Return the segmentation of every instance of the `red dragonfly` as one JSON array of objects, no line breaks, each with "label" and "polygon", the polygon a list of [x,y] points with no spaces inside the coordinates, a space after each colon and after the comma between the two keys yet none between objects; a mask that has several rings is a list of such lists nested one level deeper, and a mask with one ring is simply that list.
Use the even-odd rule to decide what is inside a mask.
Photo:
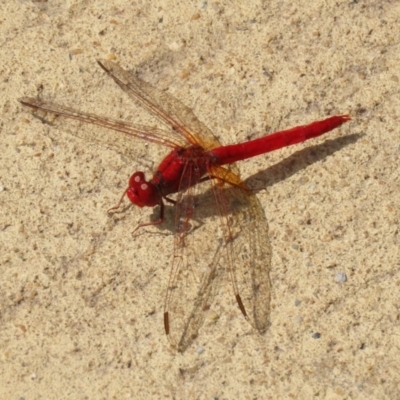
[{"label": "red dragonfly", "polygon": [[[348,115],[333,116],[324,120],[278,132],[253,140],[234,145],[222,146],[214,135],[194,114],[192,110],[170,95],[153,87],[111,61],[102,60],[97,63],[133,100],[167,126],[169,130],[143,126],[124,121],[82,112],[72,108],[27,97],[19,99],[22,104],[32,108],[45,120],[64,128],[67,117],[70,124],[78,123],[74,135],[105,144],[131,156],[138,151],[136,143],[130,143],[131,136],[142,139],[143,143],[152,142],[171,148],[169,154],[164,158],[150,181],[146,181],[143,171],[136,172],[130,177],[128,187],[124,192],[131,202],[140,207],[160,206],[159,220],[138,226],[161,224],[164,219],[164,201],[174,204],[175,210],[173,261],[164,306],[164,323],[165,331],[173,347],[182,352],[194,341],[204,321],[216,292],[217,283],[225,271],[229,274],[235,298],[243,315],[256,330],[262,334],[266,331],[269,323],[270,297],[269,267],[272,261],[267,222],[258,199],[241,179],[233,163],[322,135],[350,120]],[[101,135],[99,127],[119,132],[115,135]],[[96,132],[80,127],[81,122],[96,125]],[[207,224],[196,223],[207,217]],[[115,208],[120,207],[122,199]]]}]

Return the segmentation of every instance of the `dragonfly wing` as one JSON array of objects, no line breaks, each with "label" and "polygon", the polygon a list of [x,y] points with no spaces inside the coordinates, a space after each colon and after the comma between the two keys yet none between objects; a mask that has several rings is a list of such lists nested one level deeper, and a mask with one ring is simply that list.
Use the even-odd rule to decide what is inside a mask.
[{"label": "dragonfly wing", "polygon": [[[224,272],[221,266],[221,256],[223,252],[223,242],[217,239],[218,220],[219,216],[211,212],[216,211],[212,191],[210,187],[210,180],[201,184],[191,187],[185,191],[178,193],[177,202],[175,206],[175,229],[173,262],[166,297],[164,313],[164,319],[166,332],[171,343],[178,351],[183,352],[193,341],[197,336],[199,330],[204,322]],[[196,174],[196,167],[188,165],[186,175],[196,179],[200,179]],[[206,215],[207,212],[212,214]]]},{"label": "dragonfly wing", "polygon": [[[270,301],[270,289],[269,272],[271,261],[271,249],[268,237],[268,225],[263,211],[257,198],[237,176],[235,180],[232,172],[229,176],[231,181],[240,182],[240,185],[227,185],[221,177],[224,171],[210,168],[209,175],[219,178],[209,180],[178,193],[175,221],[174,253],[171,273],[166,296],[164,315],[166,332],[173,346],[182,352],[193,342],[205,320],[207,312],[211,305],[225,271],[229,274],[233,287],[234,294],[242,312],[253,327],[262,334],[266,331],[269,323]],[[188,165],[186,175],[197,181],[196,167]],[[205,221],[199,225],[198,221]]]},{"label": "dragonfly wing", "polygon": [[220,146],[219,142],[216,138],[211,130],[198,119],[191,109],[172,96],[165,92],[157,89],[148,83],[140,79],[132,73],[120,67],[119,65],[107,60],[98,60],[99,64],[128,95],[140,106],[156,117],[163,123],[185,138],[190,144],[197,144],[208,150]]},{"label": "dragonfly wing", "polygon": [[[130,123],[126,121],[109,118],[89,113],[84,113],[69,107],[42,101],[38,99],[27,97],[19,98],[20,103],[32,109],[35,116],[49,124],[85,140],[104,145],[132,158],[136,158],[140,156],[139,146],[147,147],[147,142],[154,142],[170,148],[175,148],[184,144],[173,133],[152,127],[148,127]],[[137,141],[132,141],[132,136],[143,140]]]},{"label": "dragonfly wing", "polygon": [[[223,270],[219,266],[220,251],[217,251],[210,265],[206,265],[204,261],[200,261],[199,264],[192,264],[179,257],[174,257],[171,282],[168,288],[164,315],[165,327],[168,337],[172,345],[180,352],[184,352],[189,345],[197,338],[198,332],[205,320],[206,316],[206,312],[210,306],[216,293]],[[193,268],[200,268],[200,271],[194,271]]]},{"label": "dragonfly wing", "polygon": [[271,262],[271,247],[269,242],[267,221],[261,206],[257,198],[249,189],[245,189],[241,186],[232,186],[225,189],[216,183],[213,187],[215,197],[221,217],[221,222],[226,248],[225,267],[232,281],[235,296],[241,310],[251,325],[261,333],[267,330],[269,323],[270,301],[270,286],[269,273]]}]

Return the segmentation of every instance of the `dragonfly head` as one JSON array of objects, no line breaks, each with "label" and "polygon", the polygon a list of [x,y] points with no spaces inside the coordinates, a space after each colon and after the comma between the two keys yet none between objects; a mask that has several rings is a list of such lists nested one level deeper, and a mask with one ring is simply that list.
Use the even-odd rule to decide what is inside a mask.
[{"label": "dragonfly head", "polygon": [[160,196],[158,191],[155,185],[151,182],[147,182],[145,178],[144,173],[139,171],[134,173],[129,180],[129,186],[126,192],[127,196],[131,202],[140,207],[148,206],[152,207],[160,203]]}]

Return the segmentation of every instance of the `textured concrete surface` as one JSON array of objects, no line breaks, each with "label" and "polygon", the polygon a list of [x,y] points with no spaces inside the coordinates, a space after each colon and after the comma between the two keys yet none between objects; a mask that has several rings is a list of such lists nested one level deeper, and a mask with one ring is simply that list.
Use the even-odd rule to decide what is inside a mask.
[{"label": "textured concrete surface", "polygon": [[[399,127],[400,3],[393,1],[315,1],[306,5],[302,1],[218,2],[74,1],[4,1],[0,6],[0,78],[1,145],[0,164],[0,397],[4,399],[291,399],[394,399],[399,397],[400,313],[399,207],[400,203],[400,134]],[[272,284],[271,327],[263,337],[256,334],[243,318],[233,296],[229,279],[224,279],[199,336],[183,355],[171,349],[163,329],[163,307],[173,246],[173,207],[168,207],[166,224],[131,234],[136,224],[156,216],[153,211],[131,207],[110,217],[106,210],[118,201],[132,172],[141,168],[148,176],[167,152],[150,143],[146,153],[130,159],[106,147],[96,146],[37,120],[15,100],[24,95],[49,99],[88,111],[148,124],[149,120],[96,65],[98,57],[113,60],[184,102],[226,145],[337,114],[350,113],[353,121],[320,138],[240,163],[241,176],[255,189],[268,219],[273,256],[270,274]]]}]

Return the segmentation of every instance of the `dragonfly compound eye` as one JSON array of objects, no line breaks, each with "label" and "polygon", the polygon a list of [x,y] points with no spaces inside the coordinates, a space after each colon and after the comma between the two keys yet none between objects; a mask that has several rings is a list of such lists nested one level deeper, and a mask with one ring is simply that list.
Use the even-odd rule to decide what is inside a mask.
[{"label": "dragonfly compound eye", "polygon": [[129,187],[136,187],[141,184],[141,183],[146,182],[145,177],[143,172],[139,171],[137,172],[136,172],[130,177],[129,182]]},{"label": "dragonfly compound eye", "polygon": [[137,172],[132,175],[129,181],[129,186],[126,193],[131,202],[140,207],[148,206],[152,207],[160,203],[158,191],[154,184],[146,181],[143,172]]}]

